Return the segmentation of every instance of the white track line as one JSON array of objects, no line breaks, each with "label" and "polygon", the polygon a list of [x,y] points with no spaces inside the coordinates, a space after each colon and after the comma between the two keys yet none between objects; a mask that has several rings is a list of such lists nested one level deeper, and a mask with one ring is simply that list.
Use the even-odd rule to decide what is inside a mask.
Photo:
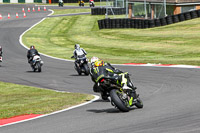
[{"label": "white track line", "polygon": [[[61,110],[55,112],[51,112],[53,113],[43,115],[36,117],[24,120],[23,120],[16,122],[11,123],[0,126],[1,127],[2,127],[15,124],[24,122],[40,118],[52,115],[66,111],[76,108],[89,104],[99,99],[99,96],[95,95],[92,96],[96,97],[90,101],[77,105]],[[19,41],[22,46],[27,49],[29,49],[28,47],[23,44],[22,40],[22,36],[27,32],[32,29],[32,28],[46,19],[47,18],[43,18],[42,20],[35,24],[20,35]],[[71,61],[73,60],[68,60],[54,57],[44,54],[41,55],[47,56],[47,57],[56,59],[66,61]]]},{"label": "white track line", "polygon": [[36,119],[48,116],[52,115],[66,111],[76,108],[89,104],[99,99],[99,96],[93,95],[96,97],[90,101],[77,105],[70,107],[65,109],[50,113],[51,114],[47,114],[32,118],[20,121],[7,124],[0,126],[1,127],[7,126],[15,124],[24,122]]},{"label": "white track line", "polygon": [[[142,66],[157,67],[161,67],[176,68],[187,68],[200,69],[200,66],[184,65],[170,65],[166,66],[165,64],[161,65],[163,64],[152,64],[149,63],[145,64],[135,65],[119,64],[114,64],[112,65],[127,66]],[[22,41],[22,37],[23,35],[34,27],[38,24],[45,20],[47,18],[43,18],[43,19],[31,27],[23,33],[20,35],[20,39],[19,40],[21,45],[27,49],[29,49],[28,47],[24,45]],[[73,60],[69,60],[55,57],[41,53],[43,55],[47,57],[59,60],[65,61],[74,62]],[[53,10],[49,9],[49,11],[53,12],[46,16],[49,16],[53,14],[54,12]]]},{"label": "white track line", "polygon": [[[12,123],[1,126],[0,127],[6,126],[19,123],[27,121],[36,119],[51,115],[55,114],[69,110],[82,106],[86,105],[87,104],[91,103],[99,99],[99,96],[94,95],[95,97],[94,99],[88,102],[78,105],[65,109],[48,114],[44,115],[43,115],[33,118],[25,120],[24,120],[17,122]],[[150,64],[134,65],[118,64],[114,64],[112,65],[128,66],[144,66],[159,67],[170,67],[185,68],[200,68],[199,66],[181,65],[173,65],[167,66],[163,65],[163,66],[160,64]],[[47,18],[43,18],[42,20],[35,24],[27,30],[20,35],[19,41],[22,46],[27,49],[29,49],[28,47],[23,44],[22,40],[22,36],[27,32],[32,29],[32,28],[46,19]],[[55,59],[64,61],[68,61],[73,62],[72,60],[69,60],[55,57],[51,56],[41,53],[43,55],[47,57]],[[52,11],[52,13],[51,13],[47,16],[49,16],[54,13],[53,12],[51,9],[50,11]]]}]

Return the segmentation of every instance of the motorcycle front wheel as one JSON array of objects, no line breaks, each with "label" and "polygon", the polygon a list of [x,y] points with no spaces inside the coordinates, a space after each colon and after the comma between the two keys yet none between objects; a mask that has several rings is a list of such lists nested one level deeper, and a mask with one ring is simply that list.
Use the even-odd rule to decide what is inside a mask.
[{"label": "motorcycle front wheel", "polygon": [[137,101],[135,105],[137,108],[143,108],[143,102],[142,101],[138,96]]},{"label": "motorcycle front wheel", "polygon": [[87,64],[84,64],[83,66],[85,70],[85,75],[89,75],[89,68]]},{"label": "motorcycle front wheel", "polygon": [[128,112],[130,109],[130,108],[126,106],[124,102],[122,101],[121,96],[121,92],[120,91],[116,89],[112,89],[110,92],[110,96],[112,101],[120,111],[124,112]]}]

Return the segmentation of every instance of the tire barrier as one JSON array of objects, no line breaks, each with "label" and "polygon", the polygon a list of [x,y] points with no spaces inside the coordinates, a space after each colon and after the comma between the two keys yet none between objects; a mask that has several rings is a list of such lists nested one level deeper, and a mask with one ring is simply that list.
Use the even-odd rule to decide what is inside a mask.
[{"label": "tire barrier", "polygon": [[197,11],[192,11],[190,12],[191,16],[191,19],[197,18],[198,16]]},{"label": "tire barrier", "polygon": [[167,22],[165,18],[160,18],[161,26],[163,26],[167,25]]},{"label": "tire barrier", "polygon": [[166,17],[166,21],[168,25],[173,23],[173,20],[171,15]]},{"label": "tire barrier", "polygon": [[174,15],[172,16],[173,20],[173,23],[175,23],[179,22],[179,16],[178,15]]},{"label": "tire barrier", "polygon": [[185,20],[189,20],[192,19],[191,16],[190,12],[186,12],[184,13],[185,19]]},{"label": "tire barrier", "polygon": [[157,27],[161,26],[161,24],[160,19],[155,19],[155,26]]},{"label": "tire barrier", "polygon": [[141,29],[157,27],[163,26],[171,24],[176,23],[187,20],[194,19],[200,17],[200,10],[194,10],[192,11],[183,13],[175,15],[171,15],[163,18],[157,19],[134,19],[126,18],[110,19],[111,18],[106,19],[98,20],[98,23],[99,29],[107,29],[124,28],[132,28]]},{"label": "tire barrier", "polygon": [[[126,14],[126,9],[124,8],[111,8],[113,9],[108,8],[108,15],[113,15],[113,11],[114,13],[114,15],[119,15]],[[91,9],[91,15],[105,15],[106,11],[106,8],[104,7],[94,7],[92,8]]]},{"label": "tire barrier", "polygon": [[180,23],[181,21],[185,21],[185,17],[184,14],[180,13],[182,14],[178,14],[179,19]]}]

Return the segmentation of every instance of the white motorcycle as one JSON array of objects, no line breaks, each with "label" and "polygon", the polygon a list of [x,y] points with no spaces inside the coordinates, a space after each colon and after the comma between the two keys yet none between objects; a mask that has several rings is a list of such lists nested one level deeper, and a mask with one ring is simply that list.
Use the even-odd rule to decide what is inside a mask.
[{"label": "white motorcycle", "polygon": [[44,63],[41,59],[42,58],[38,55],[34,55],[33,58],[31,65],[32,68],[35,73],[37,71],[40,72],[42,71],[42,68],[41,68]]},{"label": "white motorcycle", "polygon": [[90,1],[89,3],[90,7],[94,7],[95,6],[94,1]]},{"label": "white motorcycle", "polygon": [[2,56],[0,56],[0,65],[1,67],[1,63],[3,59],[2,60]]}]

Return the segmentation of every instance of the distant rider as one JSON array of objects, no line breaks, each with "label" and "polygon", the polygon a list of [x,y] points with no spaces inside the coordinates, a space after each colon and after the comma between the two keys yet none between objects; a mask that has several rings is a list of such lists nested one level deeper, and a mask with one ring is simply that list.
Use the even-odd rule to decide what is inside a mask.
[{"label": "distant rider", "polygon": [[[131,100],[128,102],[131,103],[135,100],[136,100],[137,96],[136,91],[135,92],[136,88],[131,81],[128,72],[124,73],[120,70],[115,68],[109,63],[104,63],[104,61],[102,60],[100,60],[96,57],[92,57],[91,60],[91,69],[90,74],[93,81],[95,83],[93,87],[94,92],[101,92],[101,87],[97,84],[97,80],[100,76],[105,75],[112,77],[115,77],[116,83],[118,85],[124,89],[129,89],[131,94]],[[104,94],[102,95],[107,95],[105,94]]]},{"label": "distant rider", "polygon": [[30,46],[30,50],[28,50],[27,55],[28,63],[32,64],[33,57],[36,55],[39,55],[40,57],[40,55],[36,49],[35,50],[35,46],[31,45],[33,46]]},{"label": "distant rider", "polygon": [[75,44],[75,47],[74,45],[75,51],[74,49],[73,54],[76,61],[78,58],[82,58],[86,56],[84,55],[87,55],[87,53],[82,47],[81,49],[79,44]]},{"label": "distant rider", "polygon": [[2,56],[3,52],[2,46],[0,46],[0,56]]},{"label": "distant rider", "polygon": [[94,5],[94,0],[89,0],[89,3],[93,3]]},{"label": "distant rider", "polygon": [[59,0],[59,6],[63,6],[63,0]]}]

